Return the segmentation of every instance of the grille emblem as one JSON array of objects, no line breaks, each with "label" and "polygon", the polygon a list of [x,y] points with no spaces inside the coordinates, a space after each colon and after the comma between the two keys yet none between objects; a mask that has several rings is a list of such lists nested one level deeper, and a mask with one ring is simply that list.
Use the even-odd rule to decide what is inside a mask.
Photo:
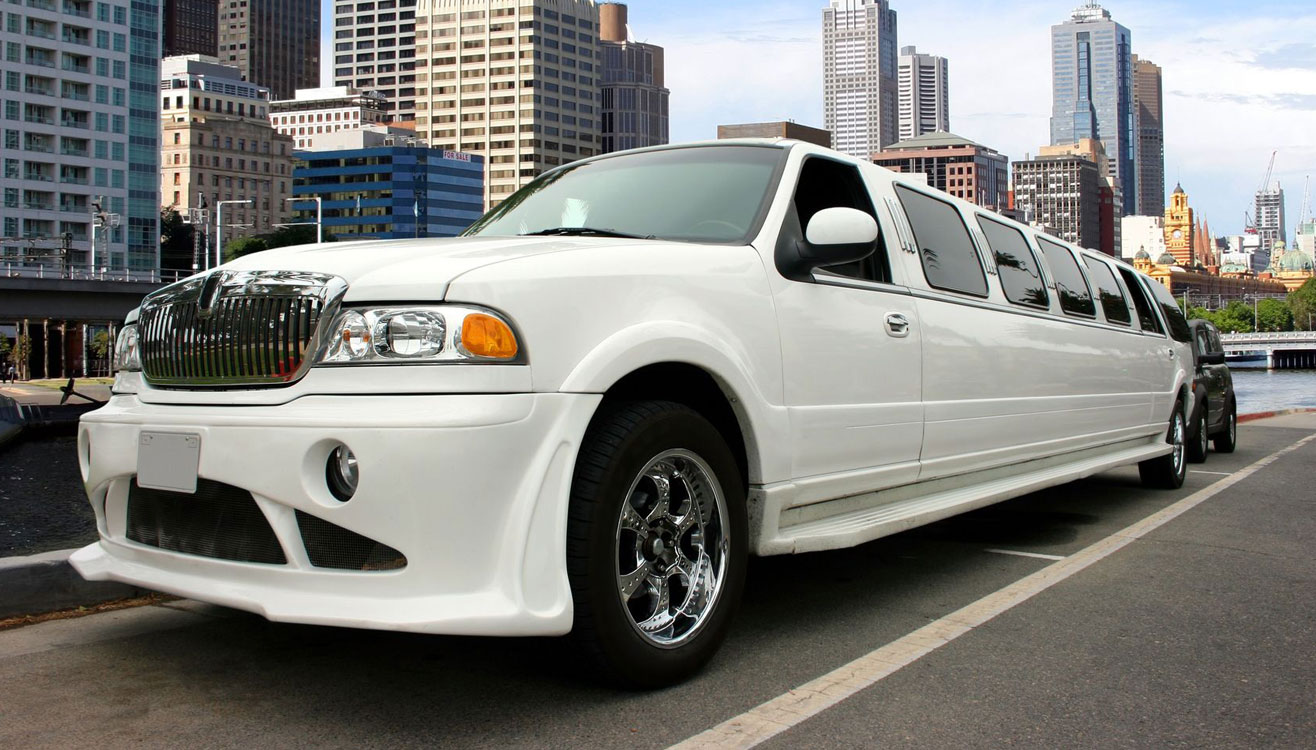
[{"label": "grille emblem", "polygon": [[199,295],[197,304],[198,308],[198,317],[202,319],[208,319],[214,314],[214,310],[224,278],[224,272],[215,272],[206,278]]}]

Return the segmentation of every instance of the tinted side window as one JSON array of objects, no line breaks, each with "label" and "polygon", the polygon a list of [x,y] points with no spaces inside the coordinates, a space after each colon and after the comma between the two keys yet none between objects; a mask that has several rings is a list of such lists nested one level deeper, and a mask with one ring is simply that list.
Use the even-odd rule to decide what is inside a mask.
[{"label": "tinted side window", "polygon": [[1145,285],[1150,287],[1154,298],[1158,302],[1172,338],[1181,342],[1190,343],[1192,339],[1191,329],[1170,292],[1162,284],[1151,282]]},{"label": "tinted side window", "polygon": [[[876,219],[875,211],[859,170],[855,166],[817,157],[808,157],[803,164],[793,200],[801,229],[807,229],[809,222],[817,212],[827,208],[842,207],[859,210]],[[874,254],[859,261],[840,265],[824,267],[823,271],[846,276],[890,283],[891,277],[883,241],[879,236]]]},{"label": "tinted side window", "polygon": [[1208,351],[1211,353],[1222,353],[1224,349],[1221,339],[1219,337],[1218,331],[1213,327],[1207,329],[1209,333],[1209,341],[1210,347]]},{"label": "tinted side window", "polygon": [[980,259],[967,229],[958,211],[952,204],[933,198],[897,184],[895,189],[913,230],[928,283],[934,288],[986,297],[987,283]]},{"label": "tinted side window", "polygon": [[1049,307],[1049,296],[1037,261],[1022,232],[1006,225],[979,215],[977,221],[984,234],[998,269],[998,274],[1007,299],[1013,303],[1044,308]]},{"label": "tinted side window", "polygon": [[1120,272],[1132,298],[1142,329],[1147,332],[1159,334],[1163,332],[1158,319],[1153,310],[1153,306],[1144,292],[1135,273],[1125,268],[1119,268]]},{"label": "tinted side window", "polygon": [[1212,351],[1207,330],[1203,327],[1199,327],[1195,329],[1194,342],[1196,351],[1195,353],[1199,356],[1208,354]]},{"label": "tinted side window", "polygon": [[1108,322],[1123,325],[1131,325],[1131,318],[1128,305],[1118,284],[1109,267],[1102,261],[1085,256],[1084,261],[1096,290],[1105,316]]},{"label": "tinted side window", "polygon": [[1072,253],[1066,248],[1055,243],[1039,237],[1038,242],[1045,256],[1055,282],[1062,310],[1068,314],[1086,317],[1095,317],[1096,311],[1091,293]]}]

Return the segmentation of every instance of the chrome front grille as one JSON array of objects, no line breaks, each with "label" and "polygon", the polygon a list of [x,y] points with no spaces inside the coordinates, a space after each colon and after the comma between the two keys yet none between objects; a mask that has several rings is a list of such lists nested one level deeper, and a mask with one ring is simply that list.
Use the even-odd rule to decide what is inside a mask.
[{"label": "chrome front grille", "polygon": [[321,322],[334,314],[347,284],[335,277],[308,273],[218,271],[207,276],[190,279],[151,295],[143,304],[138,324],[144,377],[153,385],[164,387],[210,387],[288,384],[302,377],[322,342]]}]

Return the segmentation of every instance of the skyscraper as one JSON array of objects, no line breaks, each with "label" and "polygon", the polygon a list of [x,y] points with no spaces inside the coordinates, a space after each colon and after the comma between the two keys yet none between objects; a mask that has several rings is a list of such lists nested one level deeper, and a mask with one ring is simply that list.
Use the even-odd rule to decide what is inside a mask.
[{"label": "skyscraper", "polygon": [[334,85],[351,87],[364,92],[376,91],[386,99],[385,114],[395,122],[414,120],[415,114],[416,0],[396,0],[392,2],[336,4],[334,15]]},{"label": "skyscraper", "polygon": [[240,69],[244,80],[271,88],[273,99],[288,99],[294,97],[296,89],[320,87],[320,0],[231,0],[220,9],[219,28],[219,62]]},{"label": "skyscraper", "polygon": [[865,160],[883,147],[897,141],[898,131],[897,32],[896,12],[890,9],[888,0],[830,0],[830,6],[823,9],[824,71],[824,128],[833,133],[833,148]]},{"label": "skyscraper", "polygon": [[1136,211],[1138,215],[1159,216],[1164,212],[1165,192],[1164,167],[1164,129],[1162,115],[1162,72],[1159,66],[1133,55],[1133,86],[1135,117],[1137,132],[1137,187],[1138,193]]},{"label": "skyscraper", "polygon": [[627,5],[619,3],[600,3],[601,99],[600,117],[601,151],[607,152],[669,143],[669,91],[664,85],[664,49],[659,46],[629,40],[627,32]]},{"label": "skyscraper", "polygon": [[1255,224],[1257,233],[1261,238],[1261,247],[1264,252],[1270,252],[1277,241],[1286,241],[1284,190],[1277,184],[1272,188],[1268,184],[1255,193]]},{"label": "skyscraper", "polygon": [[160,10],[159,0],[139,0],[131,5],[83,2],[26,4],[19,13],[8,12],[0,37],[6,52],[3,146],[3,202],[0,206],[0,256],[19,267],[65,264],[81,271],[94,267],[149,272],[158,269],[159,245],[158,145]]},{"label": "skyscraper", "polygon": [[948,63],[946,58],[917,52],[913,45],[901,49],[899,60],[899,139],[902,141],[931,132],[949,132]]},{"label": "skyscraper", "polygon": [[219,0],[164,0],[163,13],[163,57],[168,57],[192,54],[201,54],[213,57],[218,54],[218,12]]},{"label": "skyscraper", "polygon": [[1109,12],[1093,1],[1074,10],[1069,20],[1051,28],[1053,80],[1052,84],[1053,108],[1050,124],[1052,144],[1074,143],[1083,138],[1101,139],[1110,160],[1110,175],[1119,180],[1123,195],[1122,214],[1134,214],[1137,206],[1138,186],[1135,165],[1136,148],[1131,47],[1131,37],[1128,29],[1113,21]]},{"label": "skyscraper", "polygon": [[485,155],[488,166],[485,201],[493,207],[546,169],[599,153],[600,62],[599,9],[594,0],[523,0],[518,5],[502,0],[419,0],[416,9],[416,38],[426,41],[417,48],[416,133],[434,148]]}]

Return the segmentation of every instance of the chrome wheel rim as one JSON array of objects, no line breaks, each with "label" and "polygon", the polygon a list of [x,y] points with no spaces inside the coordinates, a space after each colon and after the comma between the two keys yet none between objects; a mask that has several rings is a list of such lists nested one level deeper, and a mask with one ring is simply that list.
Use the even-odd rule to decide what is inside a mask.
[{"label": "chrome wheel rim", "polygon": [[1207,454],[1208,448],[1209,436],[1207,430],[1207,420],[1205,414],[1202,415],[1199,426],[1199,432],[1198,439],[1201,455]]},{"label": "chrome wheel rim", "polygon": [[649,643],[664,648],[676,647],[692,637],[707,623],[721,593],[728,562],[727,515],[725,498],[712,470],[700,457],[690,451],[677,449],[664,452],[650,460],[631,483],[624,497],[616,531],[616,575],[620,601],[634,630]]},{"label": "chrome wheel rim", "polygon": [[1171,428],[1171,440],[1173,447],[1173,455],[1174,469],[1177,474],[1182,472],[1184,468],[1185,421],[1181,413],[1176,413]]},{"label": "chrome wheel rim", "polygon": [[1228,432],[1231,445],[1236,441],[1236,433],[1237,417],[1235,412],[1231,412],[1229,416]]}]

